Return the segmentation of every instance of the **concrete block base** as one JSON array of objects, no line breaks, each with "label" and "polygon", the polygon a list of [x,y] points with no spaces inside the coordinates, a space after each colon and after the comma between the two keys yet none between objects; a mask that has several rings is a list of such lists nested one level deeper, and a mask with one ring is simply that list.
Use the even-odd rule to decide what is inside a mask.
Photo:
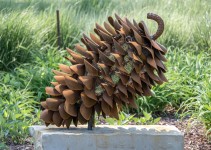
[{"label": "concrete block base", "polygon": [[70,129],[62,128],[58,128],[54,126],[44,127],[46,126],[30,126],[30,133],[34,138],[34,146],[35,150],[184,150],[184,138],[183,134],[177,128],[173,126],[150,125],[144,126],[138,125],[118,126],[104,125],[100,125],[95,127],[92,131],[87,130],[87,126],[70,127]]}]

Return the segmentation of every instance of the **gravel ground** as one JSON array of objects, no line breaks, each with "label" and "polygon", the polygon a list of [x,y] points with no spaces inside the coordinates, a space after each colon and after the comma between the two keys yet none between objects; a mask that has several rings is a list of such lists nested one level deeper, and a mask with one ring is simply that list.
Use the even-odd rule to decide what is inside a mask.
[{"label": "gravel ground", "polygon": [[[205,135],[205,130],[204,130],[202,125],[198,123],[195,124],[190,127],[187,119],[182,121],[180,120],[168,118],[162,118],[160,122],[157,124],[164,125],[175,125],[178,129],[184,133],[185,139],[185,145],[184,150],[211,150],[211,142],[208,142],[208,141],[204,135]],[[10,145],[10,150],[33,150],[33,145],[28,141],[32,140],[30,138],[26,140],[25,144],[21,145]]]}]

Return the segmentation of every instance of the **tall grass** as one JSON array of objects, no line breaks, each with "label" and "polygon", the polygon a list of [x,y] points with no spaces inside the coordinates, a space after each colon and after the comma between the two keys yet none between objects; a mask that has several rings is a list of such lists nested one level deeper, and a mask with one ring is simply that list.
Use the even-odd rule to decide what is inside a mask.
[{"label": "tall grass", "polygon": [[[138,22],[142,19],[146,21],[153,33],[156,28],[155,23],[146,19],[146,14],[149,12],[155,12],[162,16],[165,22],[165,31],[163,36],[158,40],[166,46],[181,47],[179,48],[185,47],[197,52],[203,50],[210,51],[211,43],[211,22],[210,18],[211,14],[210,9],[210,1],[203,1],[197,0],[193,2],[190,0],[184,2],[180,1],[176,2],[170,1],[167,2],[163,0],[159,1],[150,0],[150,1],[143,0],[139,1],[137,0],[132,3],[128,0],[124,1],[109,1],[95,0],[91,1],[81,0],[68,1],[68,0],[59,2],[55,1],[50,2],[48,1],[27,1],[15,0],[13,1],[2,1],[0,9],[0,69],[3,70],[9,70],[25,62],[34,61],[31,57],[44,46],[48,45],[56,47],[56,27],[55,10],[60,8],[61,16],[61,31],[63,48],[68,47],[73,47],[73,44],[79,41],[82,33],[86,33],[93,32],[93,27],[96,21],[101,24],[105,21],[107,16],[117,13],[121,16],[126,16],[130,18],[135,18]],[[169,8],[173,11],[168,11]],[[21,6],[19,7],[15,8],[15,6]]]},{"label": "tall grass", "polygon": [[[1,14],[2,21],[1,22],[1,46],[0,44],[1,52],[1,69],[6,70],[10,70],[17,66],[22,64],[22,63],[38,61],[38,57],[45,58],[49,58],[46,56],[46,48],[56,47],[56,38],[55,15],[54,17],[55,9],[60,7],[61,11],[61,26],[63,41],[63,47],[73,47],[73,44],[79,41],[82,32],[89,33],[92,29],[95,21],[102,22],[109,13],[112,14],[118,10],[121,15],[130,17],[135,16],[138,21],[142,16],[146,21],[146,13],[152,9],[157,10],[166,21],[166,32],[160,40],[164,45],[178,47],[188,43],[187,40],[190,39],[194,40],[191,36],[187,37],[192,32],[198,32],[195,27],[198,23],[192,20],[192,16],[185,15],[176,9],[171,16],[163,13],[163,9],[157,6],[157,2],[153,1],[135,1],[128,6],[128,1],[121,2],[121,5],[117,5],[116,1],[107,2],[101,1],[86,1],[82,0],[80,1],[65,1],[58,5],[55,0],[53,4],[46,1],[39,2],[33,1],[4,1],[6,5]],[[179,4],[170,2],[164,5],[165,9],[168,5],[175,9]],[[19,4],[22,6],[23,2],[25,7],[21,7],[15,11],[10,9]],[[195,1],[198,7],[195,9],[199,9],[206,4]],[[203,9],[204,14],[206,12],[205,17],[210,14],[206,10],[207,6]],[[204,28],[204,34],[209,35],[210,32]],[[197,38],[199,42],[207,38]],[[199,11],[195,11],[194,18],[200,18],[195,14]],[[200,45],[206,45],[208,40],[204,40],[206,41]],[[39,9],[42,5],[46,9]],[[182,10],[183,6],[182,6],[177,8]],[[189,20],[194,23],[189,24]],[[148,21],[152,28],[152,24]],[[206,25],[210,25],[208,21]],[[203,14],[200,10],[200,15]],[[138,8],[140,5],[140,11]],[[126,9],[129,12],[125,12]],[[164,13],[170,13],[169,11]]]},{"label": "tall grass", "polygon": [[0,44],[1,42],[0,49],[0,69],[6,70],[8,69],[16,66],[15,64],[23,63],[28,61],[30,58],[30,53],[29,49],[32,47],[33,43],[32,35],[30,33],[30,28],[25,20],[25,19],[29,19],[29,15],[25,13],[9,13],[5,15],[0,15],[1,20],[0,23]]}]

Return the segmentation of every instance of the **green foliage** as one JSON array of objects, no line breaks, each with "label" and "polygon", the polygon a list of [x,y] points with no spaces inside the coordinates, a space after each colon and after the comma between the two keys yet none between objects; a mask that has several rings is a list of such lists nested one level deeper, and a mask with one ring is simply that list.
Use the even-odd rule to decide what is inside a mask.
[{"label": "green foliage", "polygon": [[30,33],[30,29],[27,22],[23,21],[28,19],[29,15],[25,13],[7,13],[9,14],[2,16],[0,13],[0,44],[0,70],[8,70],[13,68],[19,64],[19,63],[23,63],[29,61],[30,59],[30,49],[33,43],[32,39],[32,35]]},{"label": "green foliage", "polygon": [[0,143],[0,149],[5,150],[9,149],[8,146],[4,143]]},{"label": "green foliage", "polygon": [[[183,111],[183,116],[189,116],[194,120],[198,120],[202,122],[205,126],[207,130],[207,135],[210,139],[211,137],[211,86],[210,82],[211,80],[211,76],[209,73],[209,82],[204,82],[200,84],[202,84],[201,87],[196,87],[196,89],[198,93],[199,94],[193,97],[190,97],[185,101],[181,104],[181,108]],[[204,87],[208,87],[209,88],[204,88]]]},{"label": "green foliage", "polygon": [[[57,48],[56,28],[55,17],[49,17],[49,14],[54,14],[54,10],[45,11],[39,14],[36,13],[36,8],[30,7],[22,11],[11,11],[5,15],[5,11],[0,11],[0,70],[10,71],[16,67],[24,63],[37,61],[37,56],[45,59],[50,57],[46,56],[47,48],[52,49]],[[79,29],[84,27],[79,25],[78,22],[73,22],[72,20],[78,17],[82,18],[76,14],[71,14],[61,13],[61,29],[62,27],[61,33],[63,37],[62,43],[64,48],[67,47],[71,47],[78,41]],[[82,25],[86,23],[81,20]]]},{"label": "green foliage", "polygon": [[4,143],[6,139],[10,139],[15,143],[19,143],[23,141],[28,135],[28,126],[38,122],[39,110],[35,108],[35,107],[37,103],[34,99],[33,93],[28,91],[27,89],[17,90],[16,91],[13,87],[2,84],[1,83],[0,94],[1,101],[0,106],[0,136],[0,142]]},{"label": "green foliage", "polygon": [[110,125],[126,125],[132,122],[133,121],[133,117],[136,115],[125,114],[127,113],[121,112],[119,115],[119,120],[118,120],[114,118],[107,118],[105,119],[106,123],[108,123]]},{"label": "green foliage", "polygon": [[28,135],[28,126],[39,123],[40,106],[39,105],[40,100],[46,98],[45,89],[46,86],[50,86],[50,82],[54,79],[53,78],[52,68],[58,68],[57,64],[64,61],[63,54],[64,56],[64,51],[60,51],[52,49],[51,50],[45,51],[45,56],[42,56],[42,54],[38,54],[34,56],[35,61],[33,65],[29,63],[26,63],[17,67],[14,71],[10,72],[0,72],[0,82],[5,84],[1,84],[0,93],[0,124],[1,128],[0,135],[0,141],[4,142],[6,139],[10,139],[16,143],[21,143]]},{"label": "green foliage", "polygon": [[152,125],[158,123],[160,121],[160,117],[159,117],[155,119],[152,117],[151,113],[143,112],[144,117],[135,117],[135,115],[125,114],[127,113],[121,112],[119,115],[119,120],[118,120],[114,118],[106,118],[105,121],[110,125],[125,125],[132,124],[147,125]]},{"label": "green foliage", "polygon": [[152,125],[157,124],[160,120],[162,118],[159,117],[154,119],[151,114],[152,113],[143,112],[143,114],[144,116],[139,118],[135,117],[133,117],[133,121],[137,124],[146,125]]},{"label": "green foliage", "polygon": [[22,89],[26,87],[31,91],[33,91],[36,96],[35,99],[40,102],[40,99],[44,99],[46,96],[45,92],[45,88],[46,86],[50,86],[50,82],[53,80],[53,76],[52,69],[58,69],[58,63],[62,63],[66,60],[61,56],[64,56],[64,51],[59,51],[55,49],[52,49],[45,52],[45,55],[36,56],[34,64],[26,63],[18,67],[12,72],[8,73],[9,72],[0,72],[0,81],[7,85],[10,85],[16,89]]}]

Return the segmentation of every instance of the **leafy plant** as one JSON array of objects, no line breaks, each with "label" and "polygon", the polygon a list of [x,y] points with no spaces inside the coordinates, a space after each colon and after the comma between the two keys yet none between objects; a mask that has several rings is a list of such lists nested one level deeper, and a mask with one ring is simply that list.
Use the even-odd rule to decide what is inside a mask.
[{"label": "leafy plant", "polygon": [[4,150],[9,149],[7,145],[4,143],[0,143],[0,149]]},{"label": "leafy plant", "polygon": [[160,117],[159,117],[155,119],[152,117],[151,113],[143,112],[144,117],[135,117],[135,115],[125,114],[127,113],[121,112],[119,115],[119,120],[118,120],[114,118],[107,118],[105,119],[106,123],[107,123],[111,125],[122,125],[135,124],[148,125],[152,125],[158,123],[160,121]]},{"label": "leafy plant", "polygon": [[28,91],[26,90],[28,89],[18,90],[18,91],[14,89],[10,86],[7,86],[3,84],[1,84],[0,93],[1,93],[0,98],[1,98],[0,109],[0,140],[1,142],[5,142],[6,140],[10,139],[15,143],[21,143],[28,135],[28,126],[38,122],[39,120],[39,110],[34,107],[37,103],[34,99],[33,93]]},{"label": "leafy plant", "polygon": [[119,120],[118,120],[114,118],[109,118],[109,117],[105,119],[106,123],[110,124],[111,125],[124,125],[129,124],[132,120],[132,118],[136,115],[125,114],[127,113],[121,112],[119,115]]},{"label": "leafy plant", "polygon": [[134,117],[133,120],[136,124],[147,125],[152,125],[157,124],[160,120],[162,118],[159,117],[154,119],[151,114],[152,113],[143,112],[143,115],[145,116],[138,118]]}]

